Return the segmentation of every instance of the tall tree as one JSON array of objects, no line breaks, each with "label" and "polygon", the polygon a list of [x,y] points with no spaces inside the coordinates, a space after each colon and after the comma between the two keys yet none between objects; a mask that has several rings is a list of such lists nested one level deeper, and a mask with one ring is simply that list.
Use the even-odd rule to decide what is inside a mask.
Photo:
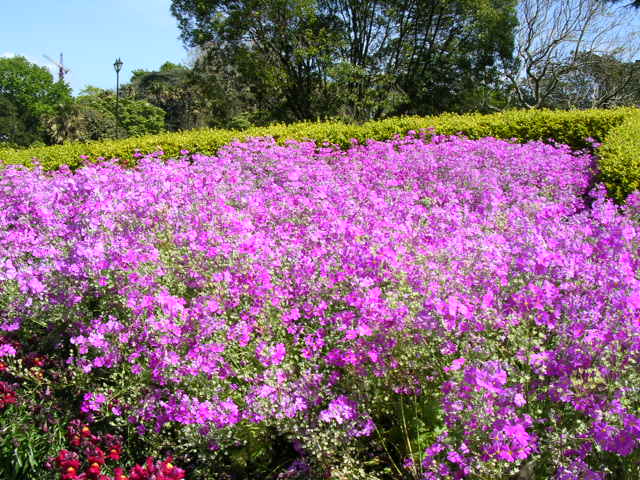
[{"label": "tall tree", "polygon": [[179,22],[183,38],[188,45],[204,47],[214,52],[236,68],[247,82],[251,82],[254,95],[261,108],[268,108],[276,120],[297,120],[314,118],[323,113],[327,76],[326,70],[336,47],[337,33],[331,19],[318,12],[312,0],[248,0],[244,1],[174,0],[171,9]]},{"label": "tall tree", "polygon": [[592,53],[580,53],[577,58],[575,68],[561,79],[551,97],[549,103],[559,108],[612,108],[610,107],[636,105],[640,103],[640,62],[622,62],[613,55],[599,55]]},{"label": "tall tree", "polygon": [[519,24],[516,33],[516,45],[514,62],[506,66],[506,72],[514,92],[517,105],[531,108],[556,107],[555,100],[569,76],[574,76],[581,68],[581,62],[588,58],[613,58],[624,63],[631,53],[629,49],[635,43],[630,39],[631,34],[623,29],[626,23],[625,15],[620,9],[613,8],[601,0],[520,0],[518,7]]},{"label": "tall tree", "polygon": [[498,65],[510,59],[513,47],[513,30],[516,25],[515,2],[510,0],[405,0],[398,3],[393,11],[397,33],[391,43],[394,54],[389,61],[391,70],[400,72],[399,79],[401,86],[409,94],[410,102],[406,109],[408,113],[430,114],[445,111],[479,110],[483,98],[477,92],[482,88],[492,88],[499,80]]},{"label": "tall tree", "polygon": [[84,109],[76,102],[60,105],[55,114],[46,114],[41,118],[41,122],[44,128],[48,144],[61,144],[69,141],[90,140],[86,134],[87,128],[87,120],[84,114]]},{"label": "tall tree", "polygon": [[19,144],[23,144],[27,141],[44,140],[44,130],[41,122],[42,116],[54,114],[61,106],[70,104],[72,100],[70,88],[64,82],[55,82],[52,75],[46,68],[38,66],[30,62],[23,57],[18,56],[9,58],[0,58],[0,95],[16,107],[27,135],[20,135],[14,138],[10,136],[8,141]]},{"label": "tall tree", "polygon": [[195,81],[194,72],[186,66],[166,62],[157,71],[134,70],[130,85],[132,92],[136,99],[144,100],[162,109],[166,114],[165,123],[169,131],[185,130],[206,125],[205,105],[205,99],[201,96]]},{"label": "tall tree", "polygon": [[36,141],[41,139],[36,132],[29,130],[25,116],[11,98],[5,95],[0,95],[0,147],[11,146],[9,147],[20,146],[24,146],[29,145]]},{"label": "tall tree", "polygon": [[[77,99],[77,103],[85,120],[85,131],[84,136],[88,139],[95,139],[114,138],[116,122],[116,97],[113,91],[93,87],[89,87],[82,91]],[[164,115],[164,111],[144,100],[138,100],[130,96],[120,97],[118,102],[119,112],[119,136],[124,137],[159,133],[165,130]]]},{"label": "tall tree", "polygon": [[512,31],[515,24],[515,0],[238,0],[231,2],[204,0],[172,0],[172,12],[178,20],[186,44],[217,52],[217,58],[225,58],[249,85],[255,101],[276,119],[309,119],[344,114],[356,120],[365,120],[393,113],[431,113],[448,109],[463,110],[476,109],[471,92],[483,84],[488,85],[498,80],[497,60],[509,57],[512,47]]}]

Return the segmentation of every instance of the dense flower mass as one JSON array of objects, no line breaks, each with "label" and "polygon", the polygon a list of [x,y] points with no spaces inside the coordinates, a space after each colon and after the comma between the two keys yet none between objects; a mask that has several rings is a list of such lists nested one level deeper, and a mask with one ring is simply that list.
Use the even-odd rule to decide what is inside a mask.
[{"label": "dense flower mass", "polygon": [[67,427],[67,435],[71,450],[64,449],[59,451],[57,456],[46,463],[47,467],[58,471],[60,480],[181,480],[185,478],[185,471],[173,464],[173,458],[169,457],[162,461],[154,461],[152,457],[148,457],[143,465],[135,465],[127,476],[122,467],[108,468],[113,471],[113,476],[105,474],[104,469],[107,462],[120,460],[122,448],[122,439],[111,434],[95,435],[87,425],[83,425],[79,419],[73,419]]},{"label": "dense flower mass", "polygon": [[[424,405],[426,431],[401,460],[409,473],[422,478],[496,478],[528,468],[544,478],[580,479],[615,473],[611,455],[621,460],[638,454],[640,437],[640,307],[638,203],[634,195],[623,212],[605,198],[603,188],[593,187],[592,156],[555,145],[415,135],[341,150],[306,142],[278,146],[271,138],[231,144],[213,158],[195,154],[165,161],[156,154],[141,159],[136,169],[123,169],[114,162],[47,174],[38,169],[6,168],[0,181],[0,289],[6,314],[0,320],[0,354],[5,361],[13,355],[10,341],[35,331],[58,332],[60,350],[91,388],[83,396],[81,410],[96,417],[125,418],[143,432],[172,424],[197,429],[206,441],[221,446],[248,424],[268,425],[299,445],[304,468],[336,468],[347,446],[394,425],[385,420],[388,402],[412,401]],[[330,458],[319,450],[329,431],[338,451]],[[127,395],[114,395],[114,385]]]}]

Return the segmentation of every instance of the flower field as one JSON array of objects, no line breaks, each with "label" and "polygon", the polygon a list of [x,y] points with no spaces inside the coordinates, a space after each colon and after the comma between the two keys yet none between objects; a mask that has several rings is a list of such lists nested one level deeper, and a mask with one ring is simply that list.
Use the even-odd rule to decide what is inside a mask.
[{"label": "flower field", "polygon": [[[632,194],[623,208],[614,205],[594,182],[593,155],[535,141],[523,145],[490,138],[479,140],[411,133],[407,136],[340,149],[332,145],[290,141],[282,147],[266,137],[231,143],[213,157],[186,152],[178,159],[162,159],[162,152],[140,158],[137,168],[123,168],[114,161],[52,172],[6,167],[0,178],[0,459],[0,477],[114,480],[271,478],[392,479],[634,479],[640,477],[640,195]],[[33,432],[16,442],[17,431]]]}]

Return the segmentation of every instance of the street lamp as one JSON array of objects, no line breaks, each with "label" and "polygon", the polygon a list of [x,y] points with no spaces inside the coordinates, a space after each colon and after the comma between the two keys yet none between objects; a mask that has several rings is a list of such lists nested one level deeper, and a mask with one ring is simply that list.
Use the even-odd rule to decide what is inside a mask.
[{"label": "street lamp", "polygon": [[123,63],[121,59],[117,58],[113,65],[116,72],[117,79],[116,80],[116,136],[116,140],[119,136],[118,128],[119,124],[119,73],[122,67]]}]

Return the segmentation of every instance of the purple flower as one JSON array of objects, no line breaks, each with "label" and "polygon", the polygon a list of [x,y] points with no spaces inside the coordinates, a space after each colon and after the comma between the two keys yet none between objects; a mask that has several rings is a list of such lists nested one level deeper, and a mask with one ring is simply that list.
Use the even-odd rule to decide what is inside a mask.
[{"label": "purple flower", "polygon": [[105,395],[101,393],[91,393],[86,393],[83,397],[83,401],[80,408],[82,412],[87,413],[100,411],[101,407],[107,400]]},{"label": "purple flower", "polygon": [[357,403],[353,401],[344,395],[340,395],[331,401],[326,409],[320,412],[320,419],[325,422],[335,421],[339,424],[342,424],[348,421],[353,420],[358,417]]}]

